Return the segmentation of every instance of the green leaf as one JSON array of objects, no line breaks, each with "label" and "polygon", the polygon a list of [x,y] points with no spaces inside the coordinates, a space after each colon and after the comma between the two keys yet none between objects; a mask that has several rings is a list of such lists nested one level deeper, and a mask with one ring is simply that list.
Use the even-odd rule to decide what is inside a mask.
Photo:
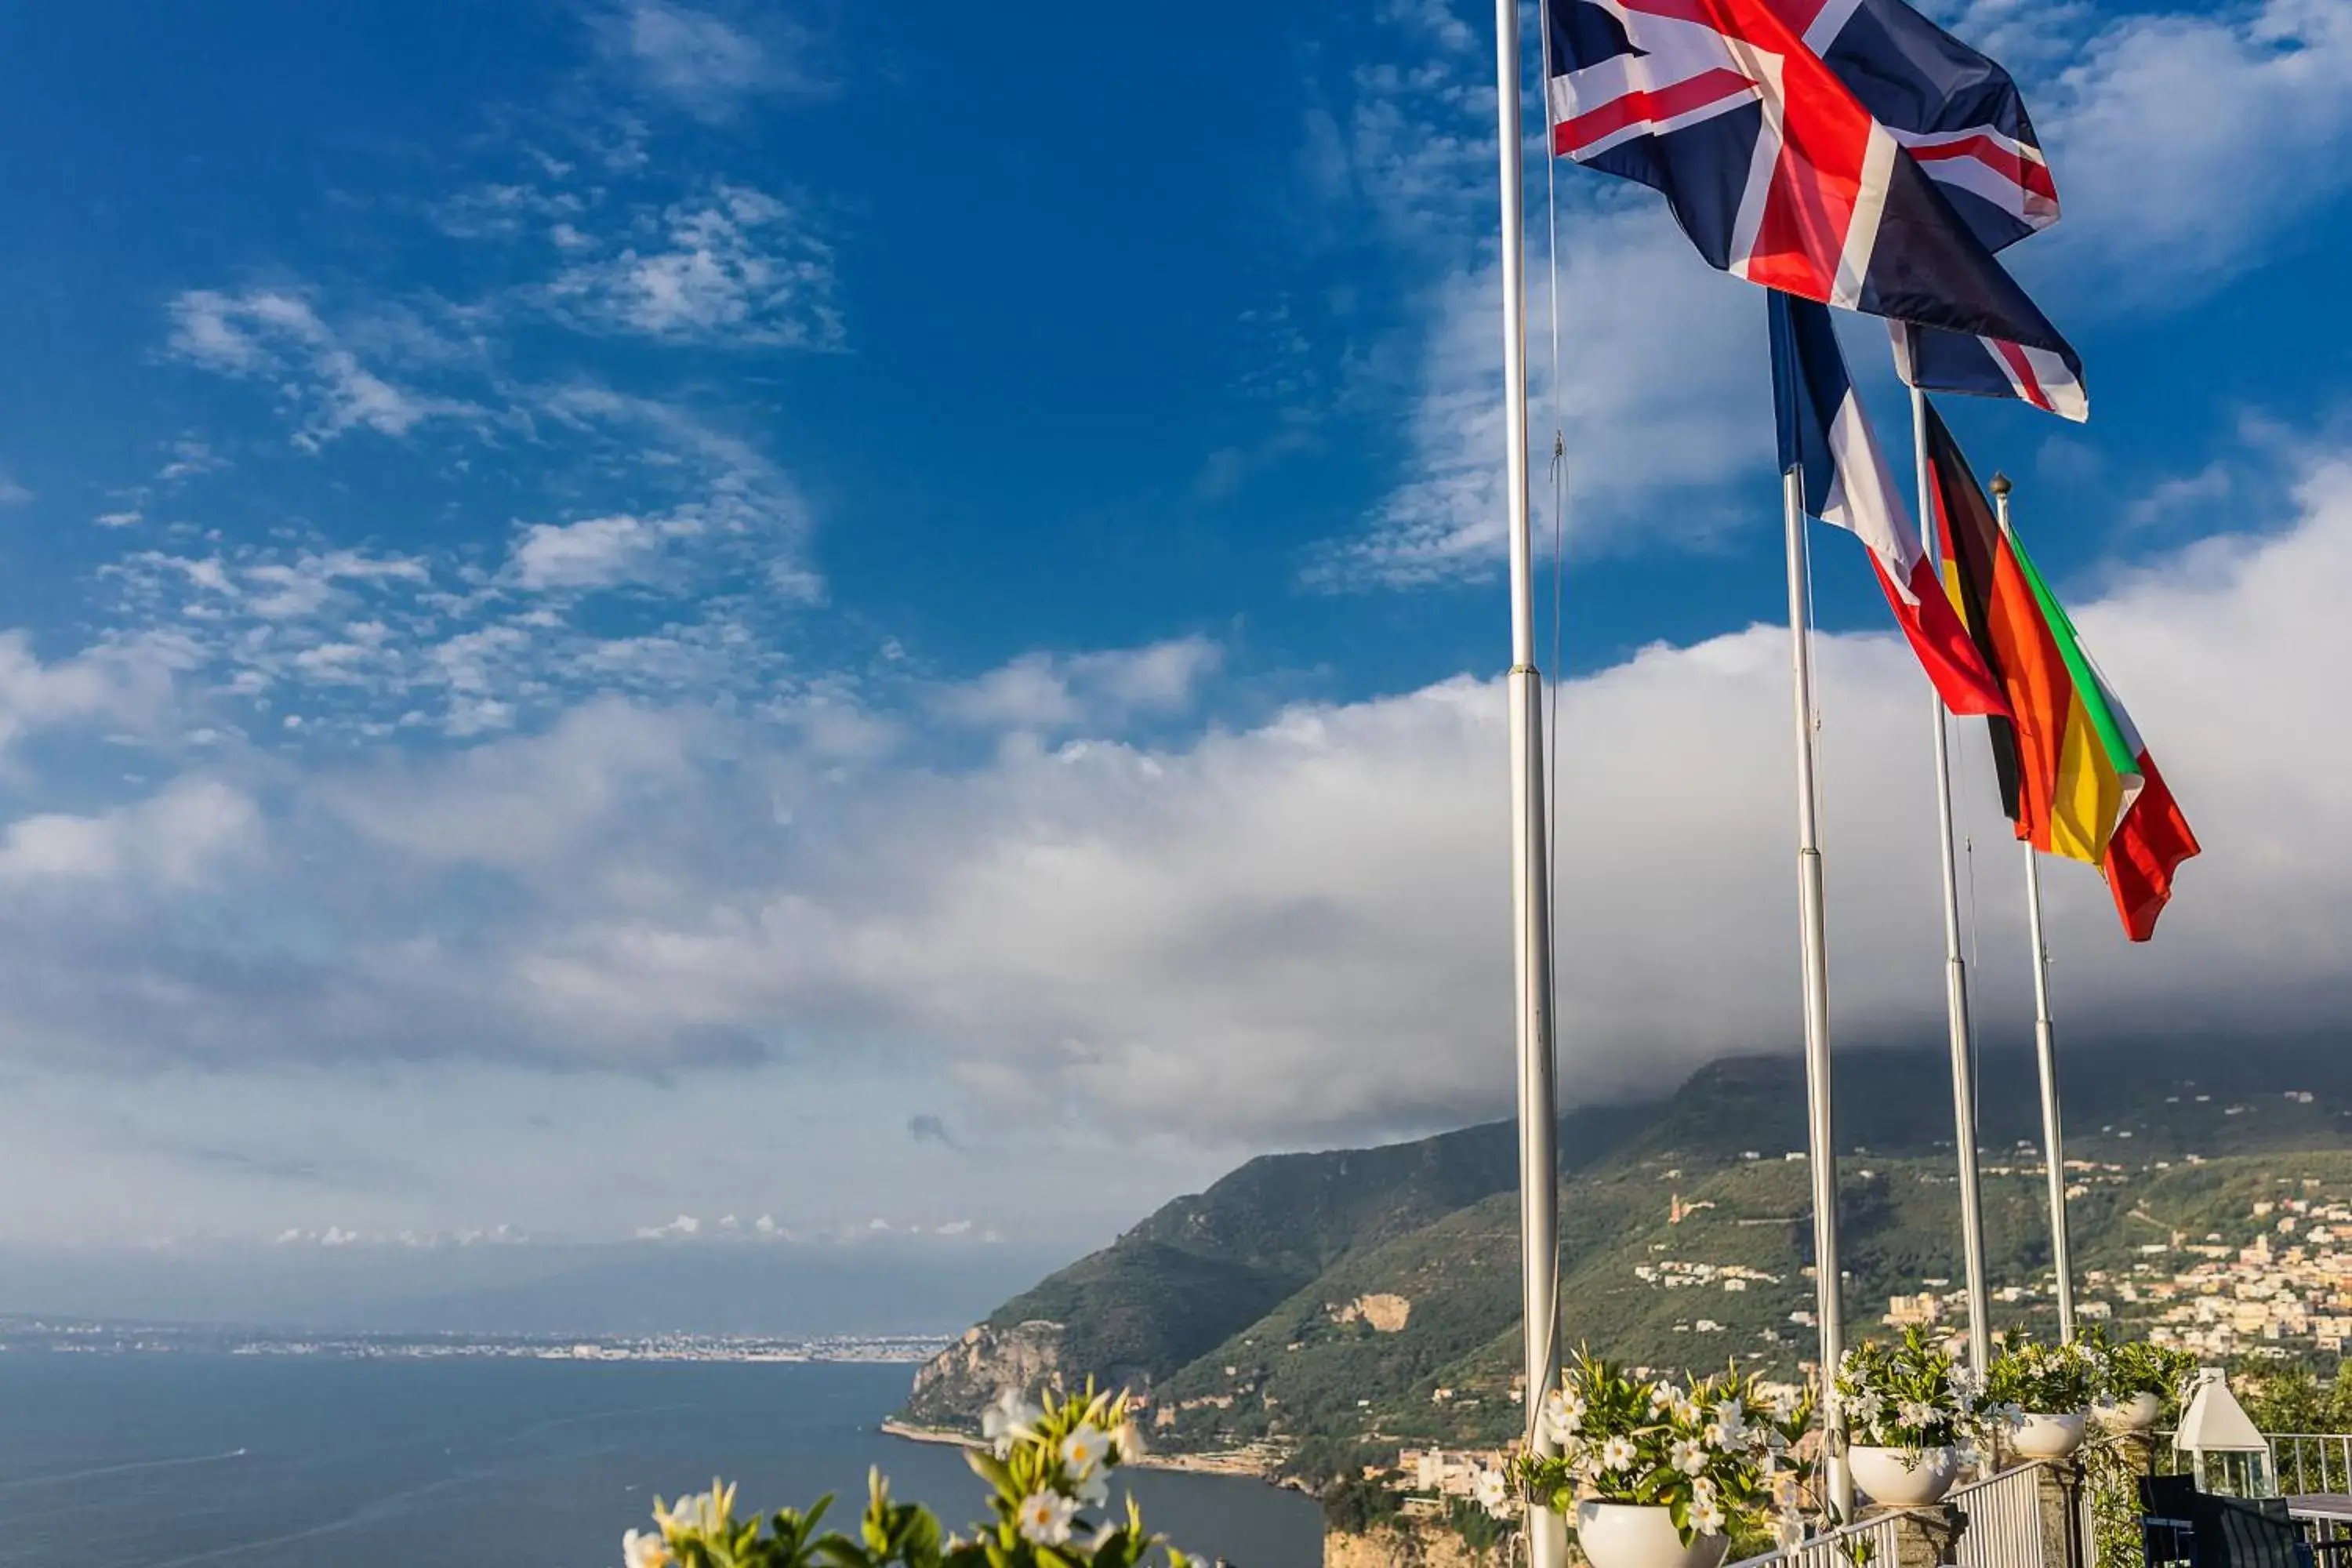
[{"label": "green leaf", "polygon": [[1013,1474],[1007,1465],[985,1448],[971,1447],[964,1450],[967,1464],[979,1477],[1002,1492],[1013,1493],[1015,1486]]}]

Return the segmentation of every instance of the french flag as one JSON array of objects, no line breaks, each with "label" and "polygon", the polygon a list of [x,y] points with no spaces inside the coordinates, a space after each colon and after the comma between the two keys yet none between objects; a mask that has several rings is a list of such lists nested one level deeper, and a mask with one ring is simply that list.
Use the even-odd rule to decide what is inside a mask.
[{"label": "french flag", "polygon": [[1935,563],[1927,557],[1853,388],[1827,307],[1775,290],[1768,296],[1781,471],[1799,470],[1806,513],[1856,535],[1867,548],[1889,606],[1946,707],[1956,714],[2009,716],[2010,705],[1938,581]]},{"label": "french flag", "polygon": [[1925,391],[2016,399],[2078,423],[2088,420],[2089,408],[2081,360],[2070,348],[2059,353],[1989,337],[1969,335],[1890,321],[1896,371],[1903,383]]}]

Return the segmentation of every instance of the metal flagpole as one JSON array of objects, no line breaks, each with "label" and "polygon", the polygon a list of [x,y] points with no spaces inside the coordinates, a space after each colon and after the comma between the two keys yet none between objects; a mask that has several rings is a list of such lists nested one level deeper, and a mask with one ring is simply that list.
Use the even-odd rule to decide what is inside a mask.
[{"label": "metal flagpole", "polygon": [[[2072,1342],[2076,1331],[2071,1265],[2071,1244],[2066,1206],[2066,1179],[2054,1047],[2054,1027],[2049,1001],[2047,952],[2043,929],[2037,852],[2030,839],[2022,842],[2025,860],[2029,933],[2033,956],[2036,1053],[2040,1087],[2058,1322],[2061,1341]],[[2009,532],[2011,484],[2005,476],[1996,473],[1990,485],[2003,534]]]},{"label": "metal flagpole", "polygon": [[[1801,470],[1794,466],[1784,474],[1784,506],[1795,718],[1801,917],[1809,1157],[1812,1191],[1817,1321],[1822,1388],[1829,1391],[1843,1358],[1842,1278],[1838,1252],[1836,1158],[1833,1141],[1822,868],[1819,840],[1803,494]],[[1842,1523],[1853,1517],[1853,1485],[1847,1466],[1843,1417],[1833,1400],[1823,1400],[1829,1495],[1835,1516]]]},{"label": "metal flagpole", "polygon": [[[1532,548],[1528,476],[1519,26],[1517,0],[1496,0],[1500,251],[1503,294],[1511,649],[1508,686],[1513,816],[1512,876],[1520,1176],[1527,1427],[1532,1450],[1547,1457],[1559,1449],[1537,1413],[1559,1378],[1557,1163],[1551,973],[1543,781],[1541,676],[1535,664]],[[1530,1504],[1526,1518],[1529,1568],[1566,1568],[1565,1521],[1547,1505]]]},{"label": "metal flagpole", "polygon": [[[1931,696],[1945,926],[1948,1026],[1951,1066],[1971,1364],[1981,1374],[1990,1366],[1990,1300],[1986,1280],[1976,1126],[1974,1070],[1971,1057],[1966,963],[1963,954],[1954,834],[1947,712],[1939,694]],[[1927,449],[1926,394],[1915,385],[1910,391],[1922,542],[1931,560],[1936,558],[1936,511]]]}]

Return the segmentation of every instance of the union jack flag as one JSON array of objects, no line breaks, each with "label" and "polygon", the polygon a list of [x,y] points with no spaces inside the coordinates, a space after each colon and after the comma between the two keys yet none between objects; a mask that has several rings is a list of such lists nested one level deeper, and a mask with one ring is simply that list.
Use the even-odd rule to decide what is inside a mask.
[{"label": "union jack flag", "polygon": [[[2056,217],[2055,195],[2011,84],[1986,61],[1983,100],[1997,100],[2004,83],[2015,113],[1960,126],[1905,115],[1900,136],[1865,104],[1863,92],[1890,114],[1907,90],[1919,104],[1922,60],[1888,25],[1928,26],[1893,0],[1547,0],[1548,103],[1554,153],[1660,189],[1700,254],[1719,269],[1801,298],[1964,334],[2071,354],[2064,339],[1990,254],[2006,217],[2013,238]],[[1968,217],[1922,166],[1923,153],[1972,205]]]},{"label": "union jack flag", "polygon": [[1904,146],[1950,201],[1956,213],[1988,250],[1996,252],[2057,220],[2061,213],[2054,184],[2015,81],[2000,66],[1945,32],[1902,0],[1771,0],[1772,5],[1863,105]]},{"label": "union jack flag", "polygon": [[2077,355],[2030,348],[1988,336],[1966,336],[1890,321],[1896,374],[1906,384],[1934,392],[2016,399],[2079,423],[2087,420],[2089,410],[2082,364]]}]

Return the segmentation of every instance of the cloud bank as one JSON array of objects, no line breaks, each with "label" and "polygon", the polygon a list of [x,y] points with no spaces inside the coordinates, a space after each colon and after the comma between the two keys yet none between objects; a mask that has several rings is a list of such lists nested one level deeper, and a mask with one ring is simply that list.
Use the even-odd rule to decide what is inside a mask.
[{"label": "cloud bank", "polygon": [[[1495,682],[1464,677],[1372,701],[1291,705],[1260,724],[1150,742],[1120,737],[1136,702],[1182,700],[1214,662],[1146,651],[1125,662],[1064,666],[1062,692],[1110,694],[1091,711],[996,700],[965,711],[1003,735],[984,758],[959,763],[904,731],[862,761],[814,747],[802,731],[705,708],[596,700],[543,731],[427,755],[362,752],[337,767],[291,774],[234,753],[111,812],[21,818],[0,841],[0,1042],[19,1065],[261,1067],[459,1058],[659,1073],[782,1060],[890,1062],[958,1087],[913,1122],[1084,1118],[1213,1142],[1295,1142],[1500,1112],[1508,1099],[1503,700]],[[2352,591],[2352,456],[2310,460],[2291,523],[2270,536],[2210,543],[2078,598],[2082,627],[2138,717],[2206,843],[2154,950],[2128,950],[2088,868],[2050,869],[2060,1007],[2073,1039],[2200,1018],[2218,1029],[2281,1027],[2341,1003],[2340,954],[2352,934],[2352,809],[2333,784],[2345,746],[2322,724],[2322,674],[2352,658],[2352,631],[2332,608]],[[1559,906],[1564,1085],[1579,1100],[1654,1086],[1724,1050],[1786,1047],[1797,1036],[1784,630],[1762,626],[1686,647],[1656,646],[1562,692]],[[1833,977],[1841,1037],[1858,1042],[1928,1030],[1940,1014],[1939,935],[1923,683],[1891,637],[1826,637],[1820,647]],[[1991,816],[1990,774],[1972,731],[1960,747],[1990,1029],[2023,994],[2015,848]],[[1082,726],[1046,742],[1040,718]]]}]

